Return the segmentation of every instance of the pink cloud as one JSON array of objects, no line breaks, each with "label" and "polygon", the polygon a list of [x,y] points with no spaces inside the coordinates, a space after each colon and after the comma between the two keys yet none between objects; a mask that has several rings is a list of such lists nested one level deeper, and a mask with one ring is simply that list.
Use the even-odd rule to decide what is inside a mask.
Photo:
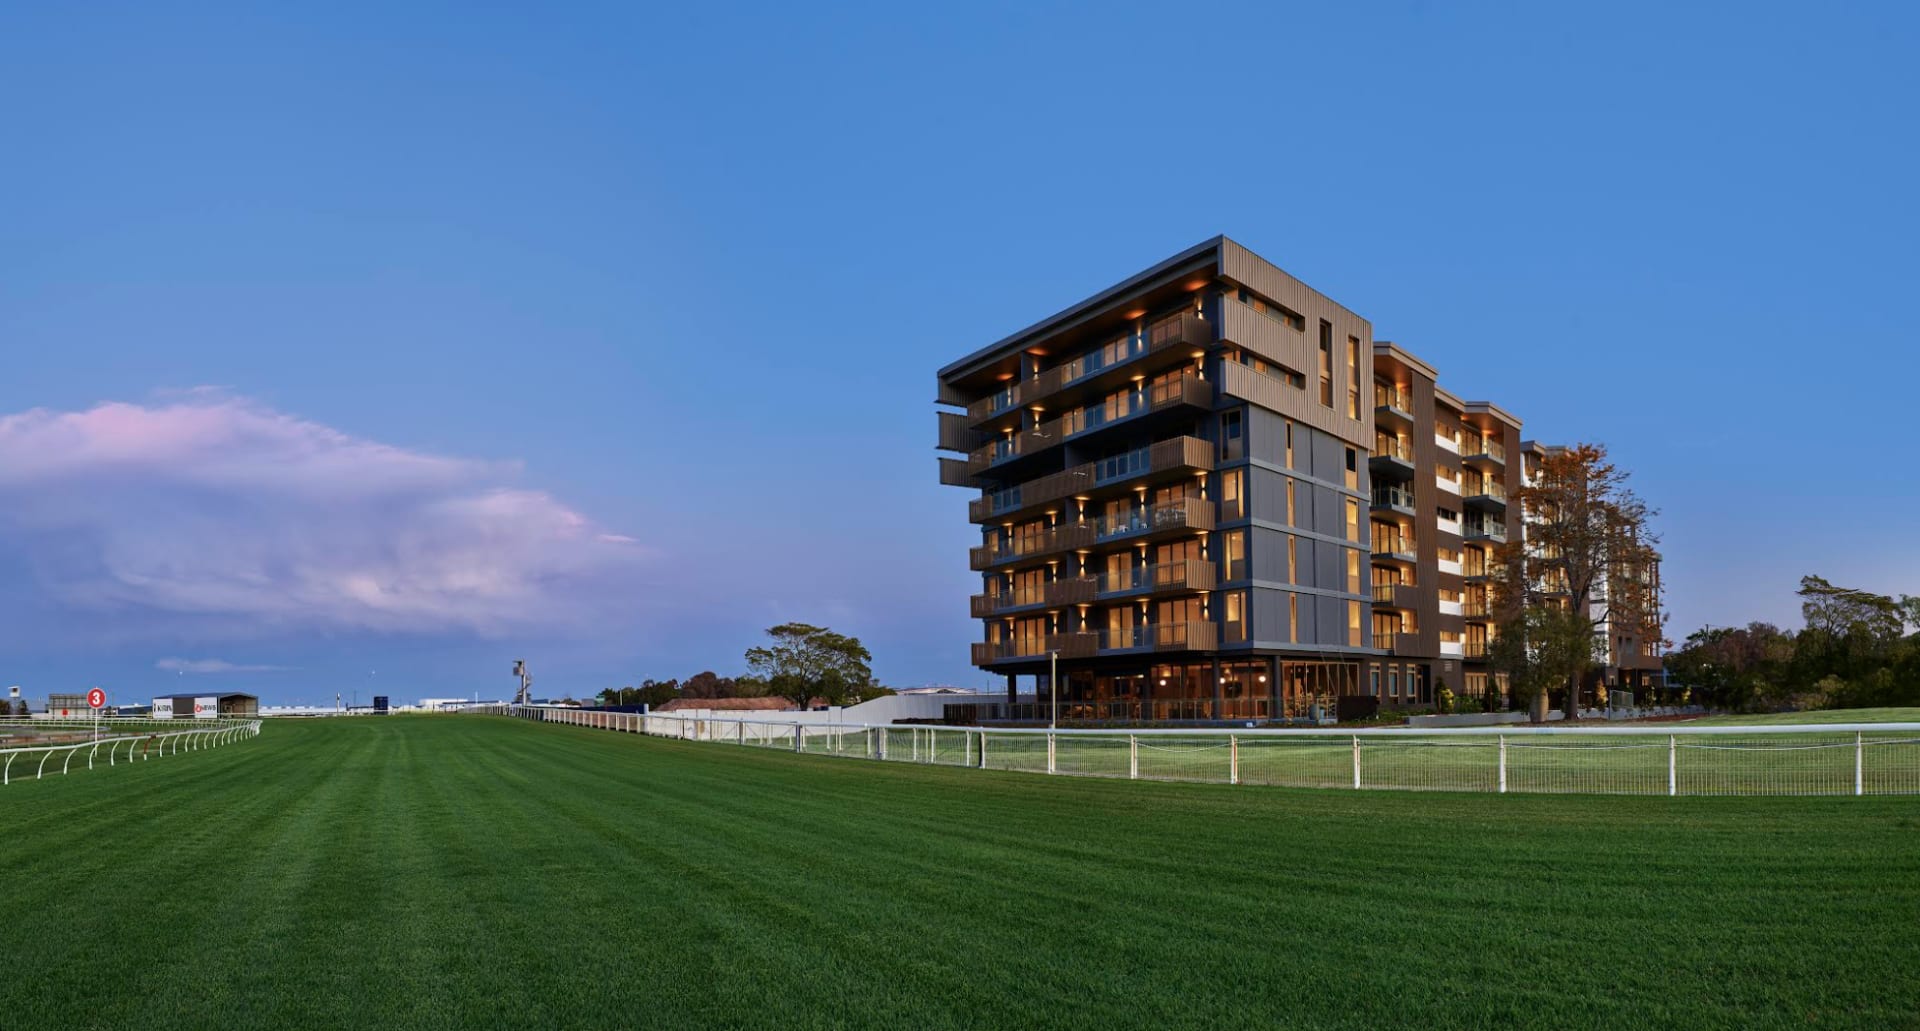
[{"label": "pink cloud", "polygon": [[644,550],[630,537],[606,531],[548,494],[513,484],[518,466],[421,453],[377,443],[221,393],[197,392],[154,406],[112,402],[75,412],[35,410],[0,417],[0,527],[49,604],[85,612],[145,612],[225,630],[308,628],[410,632],[466,631],[492,635],[590,620],[610,604]]}]

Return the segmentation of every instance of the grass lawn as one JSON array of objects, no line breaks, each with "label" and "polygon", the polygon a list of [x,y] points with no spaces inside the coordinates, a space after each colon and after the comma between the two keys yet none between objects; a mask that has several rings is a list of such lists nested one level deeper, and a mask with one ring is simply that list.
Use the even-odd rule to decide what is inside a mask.
[{"label": "grass lawn", "polygon": [[1897,708],[1889,707],[1740,715],[1720,715],[1687,721],[1688,725],[1741,725],[1909,722],[1920,723],[1920,708],[1911,707]]},{"label": "grass lawn", "polygon": [[1635,798],[1326,791],[1065,778],[826,758],[475,716],[271,722],[259,739],[211,751],[0,789],[0,924],[7,942],[0,1006],[8,1027],[1086,1027],[1913,1027],[1920,1012],[1920,801],[1912,798]]}]

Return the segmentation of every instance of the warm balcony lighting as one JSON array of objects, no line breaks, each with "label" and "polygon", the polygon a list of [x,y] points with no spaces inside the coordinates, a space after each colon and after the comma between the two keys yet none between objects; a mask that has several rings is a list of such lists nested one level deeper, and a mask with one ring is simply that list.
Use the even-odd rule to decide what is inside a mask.
[{"label": "warm balcony lighting", "polygon": [[1185,285],[1185,289],[1191,292],[1202,289],[1205,285],[1205,280],[1194,280]]},{"label": "warm balcony lighting", "polygon": [[1143,317],[1146,313],[1145,309],[1136,309],[1126,314],[1125,318],[1129,320],[1135,320]]},{"label": "warm balcony lighting", "polygon": [[1131,377],[1131,381],[1137,383],[1143,381],[1145,378],[1144,374],[1137,374]]},{"label": "warm balcony lighting", "polygon": [[1261,683],[1265,683],[1267,679],[1266,674],[1261,674],[1257,676],[1257,681]]},{"label": "warm balcony lighting", "polygon": [[1197,360],[1204,358],[1204,352],[1200,351],[1193,351],[1191,357]]}]

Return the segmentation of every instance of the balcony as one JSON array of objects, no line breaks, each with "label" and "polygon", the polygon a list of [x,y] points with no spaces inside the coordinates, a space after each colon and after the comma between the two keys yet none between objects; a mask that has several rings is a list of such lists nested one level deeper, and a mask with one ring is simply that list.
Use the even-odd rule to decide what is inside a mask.
[{"label": "balcony", "polygon": [[1485,660],[1489,653],[1489,644],[1485,641],[1470,641],[1463,643],[1462,656],[1467,659]]},{"label": "balcony", "polygon": [[1376,383],[1374,387],[1374,401],[1376,422],[1394,421],[1411,427],[1414,421],[1413,408],[1410,392],[1401,388],[1391,387]]},{"label": "balcony", "polygon": [[1470,442],[1462,448],[1461,458],[1463,462],[1483,467],[1504,467],[1506,454],[1504,446],[1497,441],[1483,439],[1480,443],[1476,444]]},{"label": "balcony", "polygon": [[1375,487],[1371,495],[1371,511],[1378,513],[1392,513],[1410,517],[1415,514],[1414,503],[1414,493],[1410,490],[1395,486]]},{"label": "balcony", "polygon": [[1487,621],[1491,619],[1491,610],[1487,601],[1483,598],[1469,598],[1464,601],[1462,608],[1462,614],[1464,618],[1477,621]]},{"label": "balcony", "polygon": [[1089,547],[1095,542],[1095,530],[1090,522],[1055,525],[1039,533],[1013,537],[969,550],[969,568],[978,571],[1021,558],[1034,558]]},{"label": "balcony", "polygon": [[1372,633],[1372,646],[1376,649],[1385,651],[1397,656],[1415,656],[1420,654],[1416,634],[1404,632]]},{"label": "balcony", "polygon": [[1375,479],[1410,480],[1415,474],[1415,461],[1411,446],[1401,438],[1382,438],[1376,440],[1374,450],[1369,457],[1369,471]]},{"label": "balcony", "polygon": [[1099,579],[1097,590],[1100,598],[1139,594],[1173,594],[1212,590],[1215,585],[1215,569],[1212,563],[1201,560],[1183,560],[1135,567],[1127,570],[1103,574]]},{"label": "balcony", "polygon": [[1498,514],[1505,511],[1507,496],[1503,486],[1495,480],[1467,481],[1462,488],[1463,504],[1469,508]]},{"label": "balcony", "polygon": [[990,618],[1003,613],[1030,608],[1044,608],[1053,609],[1093,602],[1096,591],[1096,581],[1093,576],[1065,578],[1047,583],[1016,588],[997,594],[974,595],[970,600],[971,615],[975,618]]},{"label": "balcony", "polygon": [[966,462],[967,471],[973,474],[1042,452],[1058,443],[1089,438],[1105,428],[1131,422],[1142,416],[1183,407],[1211,409],[1214,401],[1214,385],[1196,375],[1185,375],[1151,385],[1139,384],[1120,399],[1075,409],[1026,431],[1009,434],[978,447],[969,453]]},{"label": "balcony", "polygon": [[[975,426],[1014,409],[1047,401],[1062,391],[1083,384],[1098,385],[1103,373],[1132,365],[1145,356],[1176,349],[1203,350],[1214,342],[1214,328],[1195,312],[1187,310],[1162,319],[1141,330],[1136,330],[1063,364],[1042,371],[1029,380],[1011,384],[968,406],[967,419]],[[1117,376],[1122,384],[1127,377]]]},{"label": "balcony", "polygon": [[1463,523],[1463,538],[1469,542],[1477,541],[1503,543],[1507,540],[1507,531],[1504,524],[1493,520],[1468,520]]},{"label": "balcony", "polygon": [[1101,631],[1099,652],[1128,652],[1150,649],[1156,651],[1172,651],[1213,650],[1218,647],[1218,625],[1211,622],[1195,621],[1190,622],[1144,625],[1118,630]]},{"label": "balcony", "polygon": [[1372,557],[1374,561],[1408,564],[1417,563],[1417,552],[1416,543],[1413,538],[1403,535],[1382,538],[1376,537],[1372,546]]},{"label": "balcony", "polygon": [[1182,536],[1192,532],[1212,530],[1214,526],[1214,504],[1200,498],[1186,498],[1130,510],[1112,518],[1102,517],[1092,522],[1094,538],[1099,543],[1136,538],[1148,540]]},{"label": "balcony", "polygon": [[1211,471],[1214,467],[1212,444],[1196,437],[1181,436],[992,492],[969,503],[969,519],[976,523],[1047,505],[1078,495],[1097,493],[1101,488],[1136,485],[1136,481],[1149,477],[1168,479],[1198,471]]},{"label": "balcony", "polygon": [[1377,583],[1372,585],[1372,599],[1375,606],[1404,610],[1413,610],[1417,608],[1418,589],[1415,585],[1404,583]]},{"label": "balcony", "polygon": [[982,666],[1018,662],[1044,664],[1055,652],[1061,660],[1085,658],[1103,654],[1121,654],[1145,651],[1212,651],[1218,648],[1218,625],[1211,622],[1192,622],[1146,625],[1114,630],[1087,630],[1000,642],[975,642],[971,647],[973,665]]}]

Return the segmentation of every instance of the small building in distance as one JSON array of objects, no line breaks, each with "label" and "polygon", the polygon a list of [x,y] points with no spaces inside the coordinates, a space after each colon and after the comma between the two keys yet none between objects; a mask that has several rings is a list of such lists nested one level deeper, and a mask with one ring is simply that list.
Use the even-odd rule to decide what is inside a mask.
[{"label": "small building in distance", "polygon": [[187,694],[156,696],[152,704],[152,717],[158,719],[185,718],[251,717],[259,715],[259,700],[255,695],[237,692],[222,692],[207,694]]},{"label": "small building in distance", "polygon": [[662,714],[683,710],[776,712],[794,710],[791,700],[778,697],[734,697],[705,699],[683,698],[673,699],[653,710]]}]

